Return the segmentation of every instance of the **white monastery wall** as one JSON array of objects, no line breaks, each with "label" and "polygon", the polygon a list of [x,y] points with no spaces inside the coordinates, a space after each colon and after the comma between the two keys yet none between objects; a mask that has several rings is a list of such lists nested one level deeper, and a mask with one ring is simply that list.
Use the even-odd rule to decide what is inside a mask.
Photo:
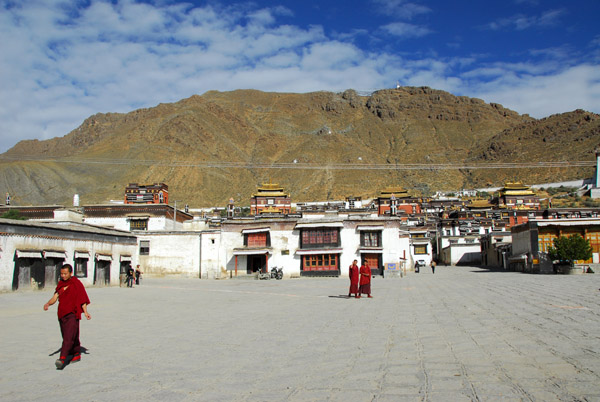
[{"label": "white monastery wall", "polygon": [[[110,285],[119,285],[120,261],[122,255],[131,257],[132,267],[137,261],[137,250],[135,245],[130,245],[90,240],[60,239],[45,237],[37,237],[26,235],[14,234],[0,236],[0,291],[12,290],[16,260],[16,250],[40,252],[39,261],[43,261],[41,251],[50,251],[64,253],[65,259],[53,258],[52,260],[57,266],[66,263],[71,264],[75,270],[75,252],[86,252],[90,255],[87,264],[87,277],[77,277],[85,286],[92,286],[94,282],[96,254],[111,256],[110,267]],[[45,288],[54,287],[48,284]]]},{"label": "white monastery wall", "polygon": [[139,263],[144,274],[155,275],[159,275],[172,274],[193,277],[199,277],[201,264],[200,233],[190,232],[169,232],[165,233],[137,233],[138,241],[138,251],[142,241],[149,241],[149,255],[139,255]]}]

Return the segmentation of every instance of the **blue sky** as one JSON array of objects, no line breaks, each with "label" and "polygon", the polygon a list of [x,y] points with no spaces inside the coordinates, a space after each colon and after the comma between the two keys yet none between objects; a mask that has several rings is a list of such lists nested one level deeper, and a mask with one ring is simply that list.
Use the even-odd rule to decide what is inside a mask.
[{"label": "blue sky", "polygon": [[254,2],[95,0],[67,1],[53,0],[0,0],[0,153],[23,139],[46,139],[67,134],[89,116],[99,112],[124,112],[177,100],[211,90],[225,91],[246,88],[280,92],[341,91],[350,88],[365,92],[402,85],[430,87],[503,104],[513,110],[539,118],[580,108],[600,114],[600,2],[593,0],[554,1],[550,0],[459,1],[435,0],[333,0],[323,1],[259,0]]}]

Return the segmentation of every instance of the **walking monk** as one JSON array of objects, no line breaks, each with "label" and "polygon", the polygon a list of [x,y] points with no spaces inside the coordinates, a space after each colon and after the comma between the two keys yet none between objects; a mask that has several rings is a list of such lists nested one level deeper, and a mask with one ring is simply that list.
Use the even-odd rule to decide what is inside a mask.
[{"label": "walking monk", "polygon": [[350,297],[353,293],[358,299],[359,295],[359,288],[358,290],[359,284],[359,268],[357,265],[357,260],[354,260],[352,264],[349,268],[350,286],[348,297]]},{"label": "walking monk", "polygon": [[371,270],[366,261],[360,268],[360,281],[359,294],[358,298],[360,298],[362,294],[367,294],[369,298],[372,298],[371,293]]},{"label": "walking monk", "polygon": [[90,302],[87,294],[83,285],[77,278],[72,276],[72,265],[65,264],[61,267],[60,274],[61,279],[56,287],[54,295],[43,307],[45,311],[58,300],[58,318],[63,340],[60,354],[60,358],[56,360],[55,364],[58,369],[62,369],[66,364],[66,360],[69,355],[73,356],[70,362],[73,363],[80,361],[81,355],[79,336],[79,324],[82,312],[89,321],[91,317],[87,310],[87,306]]}]

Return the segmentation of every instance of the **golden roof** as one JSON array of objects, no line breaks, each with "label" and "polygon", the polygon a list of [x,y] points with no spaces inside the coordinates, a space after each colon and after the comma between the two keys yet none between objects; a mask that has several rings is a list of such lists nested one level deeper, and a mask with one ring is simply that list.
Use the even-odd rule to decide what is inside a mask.
[{"label": "golden roof", "polygon": [[278,184],[269,182],[270,183],[263,183],[261,187],[260,185],[257,190],[258,192],[253,194],[252,196],[255,197],[259,196],[263,197],[267,196],[276,197],[278,196],[283,197],[289,197],[289,194],[284,192],[284,188]]},{"label": "golden roof", "polygon": [[488,200],[478,199],[476,200],[472,200],[471,204],[467,206],[470,208],[491,208],[494,206]]},{"label": "golden roof", "polygon": [[392,195],[397,198],[404,198],[409,197],[408,191],[403,188],[404,187],[398,186],[389,186],[382,190],[379,197],[380,198],[390,198],[393,196]]},{"label": "golden roof", "polygon": [[258,187],[258,190],[261,191],[261,190],[266,191],[283,191],[283,187],[281,185],[280,187],[278,183],[274,183],[268,182],[270,183],[262,183],[262,187]]},{"label": "golden roof", "polygon": [[501,195],[535,195],[534,191],[530,187],[525,185],[521,182],[506,182],[504,188],[499,190]]}]

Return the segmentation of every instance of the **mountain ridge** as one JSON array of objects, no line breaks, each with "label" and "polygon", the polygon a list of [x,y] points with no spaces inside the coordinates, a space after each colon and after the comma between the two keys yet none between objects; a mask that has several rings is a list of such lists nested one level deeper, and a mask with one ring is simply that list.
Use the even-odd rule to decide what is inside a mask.
[{"label": "mountain ridge", "polygon": [[[125,186],[130,182],[147,183],[166,182],[172,198],[192,206],[223,205],[230,197],[243,206],[260,183],[271,180],[284,186],[295,201],[338,199],[350,196],[373,197],[387,185],[401,185],[415,193],[483,186],[514,178],[527,182],[558,178],[566,180],[590,176],[594,172],[590,168],[506,171],[474,170],[394,170],[407,164],[473,163],[508,162],[523,160],[588,160],[600,142],[600,115],[578,110],[538,120],[505,108],[501,105],[425,87],[403,87],[377,91],[369,96],[362,96],[352,89],[339,93],[322,91],[302,94],[262,92],[257,90],[215,91],[126,113],[98,113],[84,120],[80,126],[64,136],[43,141],[29,140],[19,142],[0,157],[0,188],[5,188],[18,203],[68,203],[76,192],[83,202],[93,203],[122,198]],[[371,164],[389,165],[389,169],[379,170],[337,169],[339,165],[362,167]],[[294,162],[301,167],[318,164],[321,169],[266,167]],[[235,167],[206,167],[208,162],[235,162]],[[89,159],[89,163],[65,162],[59,158]],[[24,160],[27,156],[34,156],[44,161]],[[191,162],[181,167],[181,161]]]}]

